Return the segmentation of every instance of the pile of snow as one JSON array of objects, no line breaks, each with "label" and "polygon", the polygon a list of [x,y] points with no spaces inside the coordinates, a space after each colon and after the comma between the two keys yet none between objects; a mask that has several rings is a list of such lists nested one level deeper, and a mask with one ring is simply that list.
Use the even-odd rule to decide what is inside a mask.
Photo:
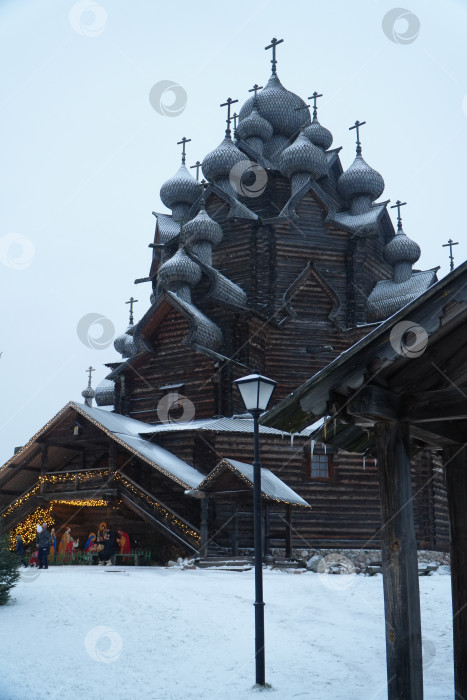
[{"label": "pile of snow", "polygon": [[[12,603],[0,609],[2,652],[0,660],[0,700],[98,700],[102,698],[160,700],[194,699],[240,700],[259,697],[254,685],[254,571],[242,573],[185,568],[183,561],[172,568],[144,567],[52,567],[45,571],[24,570],[22,579],[14,590]],[[266,678],[278,700],[307,697],[316,700],[385,700],[386,682],[382,578],[307,572],[264,570],[264,585],[266,632]],[[453,698],[450,576],[434,574],[420,579],[424,644],[425,697],[431,700]]]}]

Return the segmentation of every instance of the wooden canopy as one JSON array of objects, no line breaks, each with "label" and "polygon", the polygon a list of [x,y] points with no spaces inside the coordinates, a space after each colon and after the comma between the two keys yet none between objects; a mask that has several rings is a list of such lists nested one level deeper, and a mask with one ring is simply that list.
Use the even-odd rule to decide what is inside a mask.
[{"label": "wooden canopy", "polygon": [[325,416],[328,428],[320,436],[346,449],[364,451],[373,447],[377,455],[380,483],[382,524],[381,528],[386,626],[388,693],[389,700],[423,698],[421,630],[416,547],[413,516],[413,499],[409,460],[411,452],[424,445],[443,452],[450,515],[455,679],[456,697],[467,697],[467,356],[467,263],[464,263],[421,296],[382,324],[281,402],[262,419],[263,424],[290,431],[297,431]]}]

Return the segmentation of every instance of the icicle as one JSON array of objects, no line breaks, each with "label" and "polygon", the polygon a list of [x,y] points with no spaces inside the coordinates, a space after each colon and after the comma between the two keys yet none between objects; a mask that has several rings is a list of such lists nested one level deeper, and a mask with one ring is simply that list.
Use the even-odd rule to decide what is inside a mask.
[{"label": "icicle", "polygon": [[291,432],[290,439],[290,444],[292,448],[294,444],[294,435],[296,434],[292,433]]},{"label": "icicle", "polygon": [[312,439],[310,443],[311,455],[311,457],[313,457],[314,451],[315,441]]},{"label": "icicle", "polygon": [[364,454],[363,456],[363,470],[365,470],[366,466],[366,458]]},{"label": "icicle", "polygon": [[327,447],[326,443],[323,443],[324,453],[325,456],[327,453]]}]

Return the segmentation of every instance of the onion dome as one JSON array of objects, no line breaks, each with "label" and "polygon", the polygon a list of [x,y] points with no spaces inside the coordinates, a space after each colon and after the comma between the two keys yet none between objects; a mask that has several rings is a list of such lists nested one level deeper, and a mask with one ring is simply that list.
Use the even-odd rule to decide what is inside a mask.
[{"label": "onion dome", "polygon": [[420,259],[421,251],[419,245],[408,237],[401,227],[397,232],[392,240],[386,245],[384,255],[388,263],[395,265],[398,263],[405,262],[412,265]]},{"label": "onion dome", "polygon": [[310,125],[304,129],[304,134],[312,143],[325,151],[332,145],[333,139],[331,132],[320,124],[315,117]]},{"label": "onion dome", "polygon": [[81,392],[81,396],[86,399],[91,399],[91,400],[95,397],[95,393],[94,389],[90,386],[88,386]]},{"label": "onion dome", "polygon": [[109,406],[114,405],[114,382],[110,380],[105,379],[96,387],[95,394],[95,398],[97,406]]},{"label": "onion dome", "polygon": [[381,175],[375,170],[369,166],[359,153],[352,164],[339,178],[337,184],[337,189],[339,194],[344,200],[348,201],[355,197],[362,196],[370,197],[371,201],[376,200],[381,195],[384,190],[384,181]]},{"label": "onion dome", "polygon": [[186,253],[183,247],[180,247],[173,256],[160,267],[158,273],[158,281],[161,288],[167,291],[172,291],[187,301],[191,301],[191,288],[195,286],[200,280],[202,275],[199,265],[190,258]]},{"label": "onion dome", "polygon": [[222,227],[211,218],[207,213],[203,205],[196,217],[184,225],[185,240],[189,240],[190,244],[200,241],[206,241],[215,246],[221,242],[223,235]]},{"label": "onion dome", "polygon": [[299,173],[307,173],[316,179],[323,176],[327,171],[327,161],[325,156],[321,149],[312,144],[302,131],[297,138],[294,143],[283,151],[280,157],[279,165],[281,173],[289,178],[293,175]]},{"label": "onion dome", "polygon": [[116,338],[114,342],[114,347],[117,352],[122,355],[123,358],[128,358],[135,354],[136,350],[132,335],[129,335],[129,331],[134,327],[130,324],[125,332]]},{"label": "onion dome", "polygon": [[237,129],[237,133],[240,138],[244,140],[251,138],[259,138],[264,142],[271,138],[273,132],[273,128],[270,123],[259,114],[256,105],[249,115],[238,123]]},{"label": "onion dome", "polygon": [[229,178],[232,168],[237,164],[242,161],[248,160],[247,156],[238,149],[231,140],[230,135],[226,134],[224,139],[219,146],[208,154],[204,159],[202,165],[202,171],[207,180],[213,181]]},{"label": "onion dome", "polygon": [[95,396],[95,392],[91,385],[91,380],[92,372],[96,370],[90,366],[86,371],[88,374],[88,384],[86,388],[81,392],[81,395],[84,399],[85,406],[92,407],[92,401]]},{"label": "onion dome", "polygon": [[166,207],[172,209],[173,217],[177,220],[187,216],[190,208],[199,197],[199,184],[187,169],[183,162],[176,174],[162,185],[160,192],[160,196],[161,200]]},{"label": "onion dome", "polygon": [[305,126],[310,124],[309,114],[304,115],[299,109],[306,107],[305,103],[300,97],[283,87],[276,73],[273,73],[265,87],[255,96],[249,98],[242,107],[239,114],[239,126],[253,111],[255,107],[259,113],[273,128],[274,132],[290,138],[299,131],[305,121]]}]

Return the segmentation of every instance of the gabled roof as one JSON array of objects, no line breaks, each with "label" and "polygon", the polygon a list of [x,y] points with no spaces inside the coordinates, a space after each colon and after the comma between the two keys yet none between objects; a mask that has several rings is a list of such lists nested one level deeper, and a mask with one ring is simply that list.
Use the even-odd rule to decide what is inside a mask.
[{"label": "gabled roof", "polygon": [[147,424],[119,414],[73,402],[69,402],[66,406],[59,411],[48,423],[35,434],[23,448],[0,468],[0,483],[4,476],[9,476],[8,469],[17,465],[32,451],[37,447],[37,440],[46,432],[61,421],[67,412],[73,411],[86,418],[106,435],[124,448],[129,451],[184,488],[196,488],[204,476],[201,472],[158,445],[140,437],[141,430],[147,429]]},{"label": "gabled roof", "polygon": [[455,315],[446,308],[467,301],[467,262],[464,263],[413,301],[404,307],[343,353],[290,394],[259,420],[265,425],[295,431],[303,430],[306,426],[323,416],[329,415],[329,407],[333,390],[347,394],[364,385],[367,365],[371,360],[378,364],[381,380],[387,370],[395,373],[395,368],[414,361],[409,352],[403,353],[398,346],[403,339],[391,338],[391,332],[400,328],[400,333],[408,331],[403,321],[410,322],[412,328],[421,329],[429,344],[431,336],[446,328],[447,322],[443,317],[444,313],[449,321]]},{"label": "gabled roof", "polygon": [[[309,504],[274,474],[269,470],[265,468],[261,468],[261,488],[263,496],[267,501],[271,501],[310,508]],[[203,480],[198,486],[198,490],[202,491],[206,486],[210,486],[220,475],[226,469],[230,470],[251,487],[253,487],[253,474],[254,470],[253,465],[245,463],[229,458],[224,458],[218,464]]]},{"label": "gabled roof", "polygon": [[[169,432],[200,431],[246,433],[253,434],[254,430],[254,422],[252,418],[224,417],[220,418],[194,420],[190,422],[161,423],[153,426],[144,423],[145,429],[140,431],[140,435],[152,435]],[[277,429],[264,426],[260,426],[260,432],[263,434],[275,434],[279,436],[290,435]]]}]

